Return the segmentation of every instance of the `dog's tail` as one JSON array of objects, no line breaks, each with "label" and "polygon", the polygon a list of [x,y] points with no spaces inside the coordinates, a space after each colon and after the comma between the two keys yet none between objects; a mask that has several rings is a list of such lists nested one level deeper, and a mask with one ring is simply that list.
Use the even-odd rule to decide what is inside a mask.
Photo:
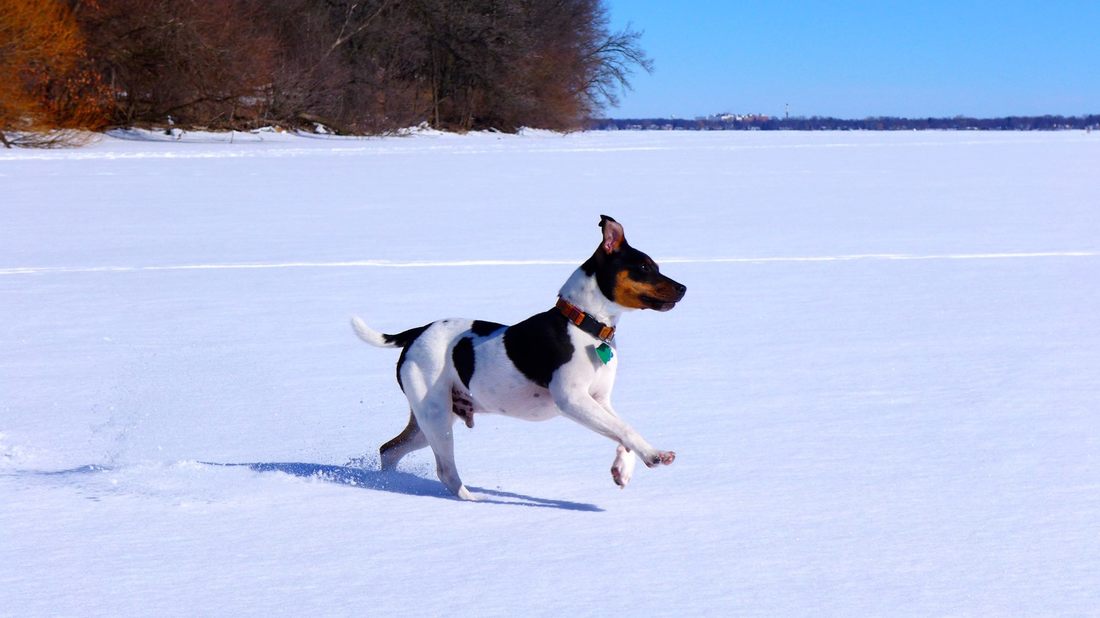
[{"label": "dog's tail", "polygon": [[351,317],[351,324],[358,337],[367,343],[377,347],[392,348],[403,348],[410,344],[418,335],[424,331],[426,327],[415,328],[395,335],[384,334],[374,330],[366,324],[363,320],[356,316]]},{"label": "dog's tail", "polygon": [[351,324],[357,336],[365,342],[377,347],[398,347],[394,338],[374,330],[367,325],[362,319],[354,315],[351,319]]}]

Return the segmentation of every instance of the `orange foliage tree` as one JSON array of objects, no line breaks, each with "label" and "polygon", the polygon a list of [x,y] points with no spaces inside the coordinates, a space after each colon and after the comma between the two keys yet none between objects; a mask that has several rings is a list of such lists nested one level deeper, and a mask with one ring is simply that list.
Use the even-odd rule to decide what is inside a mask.
[{"label": "orange foliage tree", "polygon": [[107,92],[96,75],[87,68],[83,37],[69,6],[60,0],[0,0],[0,143],[7,147],[14,145],[35,146],[53,146],[71,142],[76,134],[55,129],[97,129],[103,126]]}]

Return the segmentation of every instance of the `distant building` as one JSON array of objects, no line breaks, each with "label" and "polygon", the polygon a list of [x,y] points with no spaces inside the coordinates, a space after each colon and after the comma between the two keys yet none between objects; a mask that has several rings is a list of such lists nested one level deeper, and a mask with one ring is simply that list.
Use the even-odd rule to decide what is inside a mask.
[{"label": "distant building", "polygon": [[762,114],[746,114],[720,113],[704,117],[702,120],[725,122],[765,122],[770,120],[770,116]]}]

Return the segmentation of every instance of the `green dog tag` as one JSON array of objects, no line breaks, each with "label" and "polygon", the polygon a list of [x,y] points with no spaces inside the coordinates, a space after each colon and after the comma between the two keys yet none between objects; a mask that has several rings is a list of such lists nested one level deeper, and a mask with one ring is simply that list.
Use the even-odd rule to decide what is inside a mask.
[{"label": "green dog tag", "polygon": [[607,343],[603,343],[595,348],[596,354],[605,365],[609,363],[613,356],[613,350]]}]

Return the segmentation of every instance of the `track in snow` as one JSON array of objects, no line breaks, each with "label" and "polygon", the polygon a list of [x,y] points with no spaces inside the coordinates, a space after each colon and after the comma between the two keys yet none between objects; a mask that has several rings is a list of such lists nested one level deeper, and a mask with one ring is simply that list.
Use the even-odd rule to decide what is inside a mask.
[{"label": "track in snow", "polygon": [[[119,273],[161,271],[292,269],[303,268],[425,268],[572,265],[584,260],[576,259],[538,259],[534,260],[470,260],[414,261],[372,260],[318,262],[302,262],[222,263],[138,266],[60,267],[18,267],[0,268],[0,276],[39,274]],[[909,254],[861,254],[822,256],[734,257],[698,258],[664,258],[659,262],[671,264],[738,264],[807,262],[958,260],[985,260],[1059,258],[1100,258],[1100,251],[1052,251],[1043,252],[948,254],[915,255]]]}]

